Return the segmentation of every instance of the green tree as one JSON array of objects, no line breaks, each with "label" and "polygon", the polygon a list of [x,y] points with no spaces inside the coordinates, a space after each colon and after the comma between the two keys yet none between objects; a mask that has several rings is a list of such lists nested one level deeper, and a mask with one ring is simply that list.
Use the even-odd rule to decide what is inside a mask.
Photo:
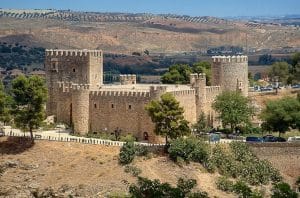
[{"label": "green tree", "polygon": [[13,110],[14,116],[14,120],[17,126],[25,130],[29,130],[32,142],[34,141],[33,136],[33,129],[38,128],[41,124],[45,116],[45,105],[47,97],[47,90],[45,86],[45,83],[43,79],[37,76],[28,77],[28,78],[24,76],[20,76],[12,81],[12,96],[14,101]]},{"label": "green tree", "polygon": [[189,77],[192,72],[192,70],[190,66],[186,64],[177,64],[169,67],[169,71],[164,74],[161,79],[162,83],[167,84],[188,84],[189,82]]},{"label": "green tree", "polygon": [[266,106],[263,110],[261,114],[261,117],[264,122],[264,125],[268,126],[270,130],[274,131],[278,131],[280,137],[280,134],[285,132],[289,130],[289,126],[290,127],[296,128],[294,127],[300,128],[300,102],[297,98],[287,97],[286,97],[279,100],[271,101],[267,102]]},{"label": "green tree", "polygon": [[289,77],[290,73],[289,74],[290,65],[288,63],[284,62],[277,62],[273,64],[269,70],[269,76],[272,78],[278,78],[279,81],[283,83],[287,83],[287,81]]},{"label": "green tree", "polygon": [[184,197],[193,198],[208,198],[208,193],[199,191],[195,192],[191,192],[192,190],[196,185],[196,180],[191,179],[185,180],[181,178],[179,179],[177,183],[177,187],[173,187],[168,183],[162,183],[158,180],[150,180],[146,178],[138,177],[138,181],[137,185],[135,184],[131,184],[129,188],[129,192],[132,198],[163,198],[167,197],[178,198],[186,198]]},{"label": "green tree", "polygon": [[282,183],[275,184],[275,185],[272,189],[273,194],[270,196],[273,198],[298,198],[298,197],[297,193],[292,190],[289,184],[285,183],[282,182]]},{"label": "green tree", "polygon": [[295,53],[292,57],[292,67],[291,72],[293,81],[296,82],[300,82],[300,52]]},{"label": "green tree", "polygon": [[205,73],[206,75],[206,83],[207,85],[211,85],[211,78],[212,74],[211,69],[211,64],[208,62],[204,61],[202,62],[198,62],[193,64],[192,67],[192,72],[195,73]]},{"label": "green tree", "polygon": [[230,125],[231,131],[231,132],[240,124],[245,124],[249,123],[250,118],[253,114],[254,111],[252,106],[250,105],[250,101],[239,92],[230,91],[226,91],[219,95],[217,97],[212,106],[214,110],[215,110],[219,113],[219,117],[222,121],[223,126],[225,126]]},{"label": "green tree", "polygon": [[194,129],[196,129],[197,133],[206,131],[208,127],[208,122],[206,117],[204,113],[205,112],[201,112],[198,119],[196,124],[193,125]]},{"label": "green tree", "polygon": [[179,103],[172,94],[168,93],[166,93],[162,95],[160,100],[152,100],[145,108],[147,111],[152,120],[155,124],[155,131],[154,131],[157,135],[161,135],[165,136],[167,145],[169,136],[172,139],[186,135],[190,134],[190,129],[188,125],[188,121],[185,120],[183,115],[184,111],[185,110],[181,107],[180,107]]},{"label": "green tree", "polygon": [[1,120],[4,124],[4,125],[9,122],[10,122],[11,118],[11,114],[10,110],[11,104],[11,97],[5,93],[4,87],[2,81],[0,81],[0,122]]},{"label": "green tree", "polygon": [[211,66],[209,62],[197,62],[192,65],[192,67],[186,64],[176,64],[169,67],[169,71],[164,74],[161,79],[162,83],[167,84],[188,84],[190,81],[190,74],[193,73],[205,73],[206,75],[206,81],[207,85],[210,85],[211,83]]}]

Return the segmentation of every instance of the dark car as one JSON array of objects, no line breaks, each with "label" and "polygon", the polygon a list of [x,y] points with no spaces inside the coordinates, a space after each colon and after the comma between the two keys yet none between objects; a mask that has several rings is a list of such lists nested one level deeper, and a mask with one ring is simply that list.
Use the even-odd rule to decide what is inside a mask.
[{"label": "dark car", "polygon": [[276,142],[276,137],[272,135],[265,135],[267,136],[263,136],[264,143],[265,142]]},{"label": "dark car", "polygon": [[288,141],[284,138],[280,137],[276,137],[276,142],[285,142]]},{"label": "dark car", "polygon": [[286,142],[286,139],[281,137],[276,137],[272,135],[267,135],[263,137],[265,143],[266,142]]},{"label": "dark car", "polygon": [[260,137],[246,137],[246,142],[264,142],[264,139]]}]

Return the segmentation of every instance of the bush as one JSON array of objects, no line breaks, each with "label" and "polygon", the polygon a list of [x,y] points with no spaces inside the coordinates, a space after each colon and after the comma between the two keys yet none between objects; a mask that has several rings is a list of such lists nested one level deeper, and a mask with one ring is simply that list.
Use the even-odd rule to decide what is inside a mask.
[{"label": "bush", "polygon": [[135,177],[141,174],[142,170],[135,166],[132,166],[126,165],[124,170],[126,173],[130,173],[131,174]]},{"label": "bush", "polygon": [[271,197],[274,198],[296,198],[298,197],[297,193],[293,191],[289,185],[289,184],[282,182],[283,183],[279,183],[275,184],[275,185],[272,189],[273,194],[272,195]]},{"label": "bush", "polygon": [[195,138],[191,137],[187,138],[179,138],[172,141],[168,150],[169,155],[172,160],[177,161],[178,157],[179,157],[188,162],[191,161],[202,163],[207,162],[209,155],[209,149],[208,144]]},{"label": "bush", "polygon": [[233,191],[233,187],[234,183],[231,181],[227,179],[229,178],[223,177],[219,177],[216,183],[218,189],[224,191],[228,192],[232,192]]},{"label": "bush", "polygon": [[252,193],[251,189],[247,184],[242,181],[237,181],[233,186],[233,191],[237,194],[240,196],[238,197],[247,198],[251,197]]},{"label": "bush", "polygon": [[208,198],[208,196],[206,192],[200,192],[200,191],[191,193],[193,192],[190,191],[196,186],[196,180],[191,179],[185,180],[180,178],[177,183],[177,187],[173,187],[168,183],[162,183],[158,180],[150,180],[146,178],[138,177],[138,181],[137,185],[135,184],[131,184],[129,188],[129,192],[131,196],[131,197],[136,198],[145,197],[149,198],[164,197],[170,197],[183,198],[187,197],[192,198]]},{"label": "bush", "polygon": [[145,146],[139,145],[135,145],[135,152],[137,156],[146,156],[149,152],[148,148]]},{"label": "bush", "polygon": [[127,134],[126,136],[122,136],[120,137],[120,141],[125,142],[133,142],[137,140],[136,137],[135,137],[131,134]]},{"label": "bush", "polygon": [[128,164],[132,162],[135,156],[135,146],[133,142],[127,142],[121,147],[119,155],[119,162],[122,164]]}]

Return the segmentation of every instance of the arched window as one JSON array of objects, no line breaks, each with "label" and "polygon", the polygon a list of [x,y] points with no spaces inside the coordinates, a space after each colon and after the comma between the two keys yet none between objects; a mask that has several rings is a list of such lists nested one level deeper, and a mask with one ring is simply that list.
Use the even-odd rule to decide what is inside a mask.
[{"label": "arched window", "polygon": [[145,142],[146,141],[150,140],[149,139],[149,136],[147,132],[144,132],[143,134]]}]

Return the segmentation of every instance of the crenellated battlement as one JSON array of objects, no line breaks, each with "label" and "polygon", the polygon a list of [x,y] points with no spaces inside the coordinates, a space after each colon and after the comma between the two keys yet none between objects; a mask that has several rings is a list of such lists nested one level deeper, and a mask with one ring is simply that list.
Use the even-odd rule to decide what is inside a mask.
[{"label": "crenellated battlement", "polygon": [[113,96],[130,97],[150,97],[150,92],[148,91],[91,91],[91,97],[96,98],[94,97],[105,96]]},{"label": "crenellated battlement", "polygon": [[126,74],[124,75],[120,75],[120,81],[122,85],[131,84],[136,84],[136,75]]},{"label": "crenellated battlement", "polygon": [[247,56],[243,56],[242,54],[242,56],[238,55],[239,56],[213,56],[212,58],[214,63],[239,63],[248,62],[248,58]]},{"label": "crenellated battlement", "polygon": [[46,49],[46,56],[51,56],[55,57],[60,56],[89,56],[98,57],[102,57],[102,50],[86,50],[88,49],[80,50],[72,50],[54,49]]},{"label": "crenellated battlement", "polygon": [[206,78],[206,74],[204,73],[194,73],[190,74],[190,77],[196,79],[201,79]]},{"label": "crenellated battlement", "polygon": [[90,90],[90,85],[88,84],[72,84],[72,90],[75,91],[83,91]]},{"label": "crenellated battlement", "polygon": [[216,92],[220,92],[221,91],[221,87],[219,86],[206,86],[206,91],[207,93]]},{"label": "crenellated battlement", "polygon": [[169,92],[171,93],[175,96],[186,95],[195,95],[195,90],[193,89],[189,89],[191,90],[187,90],[175,91]]}]

